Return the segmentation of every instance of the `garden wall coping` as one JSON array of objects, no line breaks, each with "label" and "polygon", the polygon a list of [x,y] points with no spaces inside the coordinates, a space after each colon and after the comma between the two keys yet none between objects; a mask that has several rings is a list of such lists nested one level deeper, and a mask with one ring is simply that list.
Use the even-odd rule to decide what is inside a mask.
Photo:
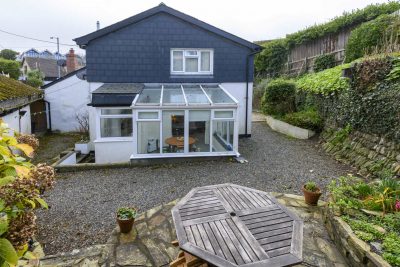
[{"label": "garden wall coping", "polygon": [[268,125],[274,130],[283,134],[299,139],[308,139],[316,134],[315,133],[315,132],[310,130],[301,128],[287,123],[274,118],[270,116],[266,116],[266,120]]}]

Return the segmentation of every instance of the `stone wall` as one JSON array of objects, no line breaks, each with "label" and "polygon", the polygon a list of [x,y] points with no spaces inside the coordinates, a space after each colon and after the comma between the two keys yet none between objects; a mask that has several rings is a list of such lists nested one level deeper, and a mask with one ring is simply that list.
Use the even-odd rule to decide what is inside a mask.
[{"label": "stone wall", "polygon": [[339,217],[335,216],[331,209],[327,208],[324,210],[325,224],[328,233],[330,237],[340,252],[346,259],[350,266],[357,267],[390,267],[391,265],[386,262],[381,256],[372,251],[370,246],[355,235],[349,225],[345,222]]},{"label": "stone wall", "polygon": [[376,135],[353,131],[349,135],[342,138],[338,138],[338,130],[333,130],[331,129],[324,132],[322,136],[324,142],[323,147],[326,151],[334,156],[338,161],[355,166],[359,170],[362,175],[369,176],[379,176],[386,172],[390,171],[393,176],[400,177],[400,144]]}]

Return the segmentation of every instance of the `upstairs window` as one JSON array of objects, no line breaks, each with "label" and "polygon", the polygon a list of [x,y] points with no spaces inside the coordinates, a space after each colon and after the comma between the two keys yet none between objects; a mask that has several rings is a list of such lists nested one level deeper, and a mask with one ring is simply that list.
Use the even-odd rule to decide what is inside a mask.
[{"label": "upstairs window", "polygon": [[213,74],[213,50],[209,49],[171,49],[171,74],[190,74],[194,75]]}]

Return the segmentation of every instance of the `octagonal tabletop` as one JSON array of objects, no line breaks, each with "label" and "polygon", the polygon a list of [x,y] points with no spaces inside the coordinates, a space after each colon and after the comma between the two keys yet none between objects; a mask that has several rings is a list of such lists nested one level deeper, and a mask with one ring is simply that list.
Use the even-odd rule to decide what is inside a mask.
[{"label": "octagonal tabletop", "polygon": [[220,184],[192,189],[172,210],[172,214],[179,243],[181,249],[216,266],[288,266],[302,262],[303,221],[294,214],[278,203],[275,198],[265,192],[233,184]]}]

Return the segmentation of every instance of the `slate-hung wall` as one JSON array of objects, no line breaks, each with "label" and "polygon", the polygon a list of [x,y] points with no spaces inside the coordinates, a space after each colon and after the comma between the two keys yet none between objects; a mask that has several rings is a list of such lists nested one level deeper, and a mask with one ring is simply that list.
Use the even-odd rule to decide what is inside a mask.
[{"label": "slate-hung wall", "polygon": [[[107,83],[114,82],[167,83],[207,83],[246,82],[246,57],[252,51],[248,48],[202,29],[165,13],[159,13],[130,26],[91,41],[86,49],[87,57],[87,79],[91,82],[103,82]],[[171,76],[170,71],[170,48],[214,48],[214,75],[185,77],[179,76]],[[249,62],[249,81],[252,82],[253,72],[253,56]]]}]

